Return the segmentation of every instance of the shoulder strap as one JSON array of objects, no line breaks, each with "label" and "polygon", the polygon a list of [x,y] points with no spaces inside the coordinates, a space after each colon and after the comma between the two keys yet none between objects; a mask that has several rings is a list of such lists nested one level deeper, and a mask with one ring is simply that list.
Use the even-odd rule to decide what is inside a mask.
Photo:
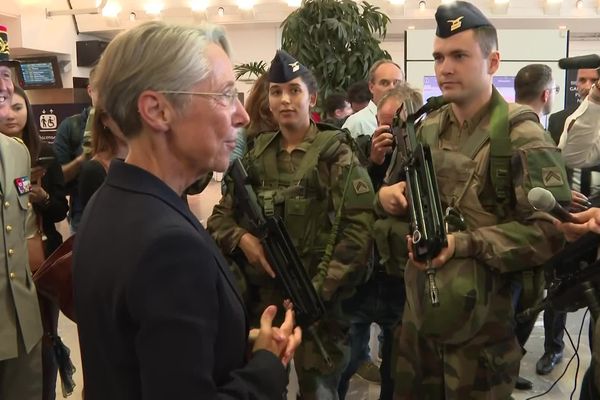
[{"label": "shoulder strap", "polygon": [[[320,160],[330,158],[335,152],[341,143],[341,139],[342,132],[338,130],[324,130],[326,131],[320,131],[315,137],[315,139],[304,156],[299,166],[294,175],[293,180],[298,181],[303,178],[306,174],[314,168]],[[325,125],[328,129],[329,129],[329,126]]]}]

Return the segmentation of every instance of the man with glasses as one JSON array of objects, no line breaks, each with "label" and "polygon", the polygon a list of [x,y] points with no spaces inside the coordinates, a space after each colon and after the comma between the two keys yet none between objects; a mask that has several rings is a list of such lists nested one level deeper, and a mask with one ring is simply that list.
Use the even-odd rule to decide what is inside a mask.
[{"label": "man with glasses", "polygon": [[544,64],[531,64],[524,67],[517,73],[514,83],[516,103],[530,106],[536,113],[541,121],[543,116],[547,115],[551,112],[554,100],[560,90],[560,86],[556,85],[552,75],[552,71],[550,67]]}]

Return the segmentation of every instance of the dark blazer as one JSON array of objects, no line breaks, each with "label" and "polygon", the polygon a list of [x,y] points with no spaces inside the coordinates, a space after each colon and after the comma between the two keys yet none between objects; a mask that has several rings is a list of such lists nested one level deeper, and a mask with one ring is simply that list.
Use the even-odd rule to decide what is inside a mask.
[{"label": "dark blazer", "polygon": [[154,399],[158,400],[221,399],[282,399],[287,383],[287,374],[278,358],[268,351],[259,351],[246,363],[248,325],[242,301],[227,265],[215,244],[181,198],[162,181],[150,173],[116,159],[111,165],[106,180],[87,205],[76,239],[74,261],[74,287],[86,400],[119,400]]},{"label": "dark blazer", "polygon": [[564,110],[551,114],[548,121],[548,130],[556,143],[558,145],[561,135],[563,131],[566,120],[576,109],[564,109]]}]

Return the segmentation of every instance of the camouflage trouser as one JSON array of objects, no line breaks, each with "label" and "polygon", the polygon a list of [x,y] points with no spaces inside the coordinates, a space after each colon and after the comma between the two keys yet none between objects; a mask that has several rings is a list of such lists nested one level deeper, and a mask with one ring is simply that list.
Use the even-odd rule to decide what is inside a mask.
[{"label": "camouflage trouser", "polygon": [[403,323],[397,328],[393,354],[393,371],[395,383],[395,400],[509,400],[519,371],[519,364],[522,354],[508,319],[502,324],[497,321],[485,324],[478,334],[465,343],[458,345],[439,344],[419,335],[414,322],[411,309],[405,307]]}]

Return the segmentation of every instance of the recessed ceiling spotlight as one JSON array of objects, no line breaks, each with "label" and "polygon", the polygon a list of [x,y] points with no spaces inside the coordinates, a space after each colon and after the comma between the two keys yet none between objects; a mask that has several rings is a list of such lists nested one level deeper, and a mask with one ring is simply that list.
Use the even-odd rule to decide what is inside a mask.
[{"label": "recessed ceiling spotlight", "polygon": [[504,4],[509,3],[510,0],[494,0],[495,4]]},{"label": "recessed ceiling spotlight", "polygon": [[394,5],[399,5],[397,6],[403,5],[405,4],[405,0],[390,0],[390,3]]},{"label": "recessed ceiling spotlight", "polygon": [[151,3],[147,3],[144,7],[145,11],[149,14],[156,15],[160,14],[164,7],[164,5],[160,2],[149,2]]},{"label": "recessed ceiling spotlight", "polygon": [[219,7],[217,11],[217,15],[220,17],[223,17],[224,15],[224,9],[223,7]]},{"label": "recessed ceiling spotlight", "polygon": [[208,7],[208,0],[193,0],[189,2],[190,6],[190,7],[193,12],[205,12]]},{"label": "recessed ceiling spotlight", "polygon": [[122,9],[120,4],[116,2],[112,1],[111,1],[106,4],[102,10],[102,15],[105,17],[112,17],[112,18],[116,17],[120,13]]},{"label": "recessed ceiling spotlight", "polygon": [[415,28],[415,26],[411,26],[413,25],[409,26],[406,28],[409,30],[414,30]]},{"label": "recessed ceiling spotlight", "polygon": [[420,0],[419,3],[419,9],[421,10],[425,10],[426,8],[426,1],[424,0]]},{"label": "recessed ceiling spotlight", "polygon": [[129,17],[129,21],[136,21],[137,17],[135,12],[131,11],[133,12],[130,12]]},{"label": "recessed ceiling spotlight", "polygon": [[237,0],[237,4],[240,9],[245,10],[250,10],[254,7],[255,1],[253,0]]},{"label": "recessed ceiling spotlight", "polygon": [[577,0],[576,3],[576,8],[581,9],[583,8],[583,0]]}]

